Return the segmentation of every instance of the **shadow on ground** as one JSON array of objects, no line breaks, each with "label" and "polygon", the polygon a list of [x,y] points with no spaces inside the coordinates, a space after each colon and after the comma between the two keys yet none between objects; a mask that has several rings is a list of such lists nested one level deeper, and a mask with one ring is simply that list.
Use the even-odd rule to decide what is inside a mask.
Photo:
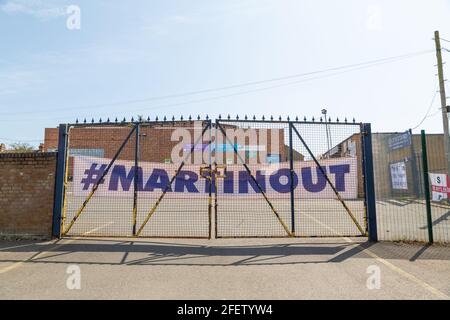
[{"label": "shadow on ground", "polygon": [[[350,259],[362,259],[371,258],[365,250],[369,250],[378,256],[385,259],[397,259],[413,261],[420,260],[450,260],[450,247],[384,242],[373,243],[367,242],[350,243],[346,242],[328,242],[315,239],[298,242],[268,244],[252,245],[208,245],[177,242],[165,242],[124,240],[92,239],[65,239],[49,243],[36,242],[23,245],[19,243],[2,243],[0,250],[0,262],[52,263],[77,264],[124,265],[179,265],[222,266],[304,264],[321,263],[340,263]],[[32,255],[27,258],[23,258],[27,253]]]}]

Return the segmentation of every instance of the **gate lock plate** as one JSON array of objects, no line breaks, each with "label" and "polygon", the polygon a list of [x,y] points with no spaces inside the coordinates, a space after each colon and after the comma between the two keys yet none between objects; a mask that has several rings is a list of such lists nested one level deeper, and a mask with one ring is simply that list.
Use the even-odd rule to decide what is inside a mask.
[{"label": "gate lock plate", "polygon": [[217,165],[212,169],[211,170],[209,166],[204,166],[200,167],[200,177],[202,178],[209,179],[213,176],[218,179],[222,179],[226,178],[226,166],[222,165]]}]

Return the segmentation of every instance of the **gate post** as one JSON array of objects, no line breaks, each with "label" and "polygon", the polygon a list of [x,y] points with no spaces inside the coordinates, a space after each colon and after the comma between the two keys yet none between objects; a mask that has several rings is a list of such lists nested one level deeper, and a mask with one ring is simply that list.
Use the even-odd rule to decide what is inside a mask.
[{"label": "gate post", "polygon": [[290,176],[290,193],[291,215],[291,231],[294,236],[295,234],[295,211],[294,202],[295,204],[294,197],[294,173],[293,162],[294,164],[293,155],[293,139],[292,126],[293,126],[292,122],[289,122],[289,154]]},{"label": "gate post", "polygon": [[419,174],[420,174],[418,169],[416,155],[413,141],[412,128],[408,130],[410,136],[411,142],[410,148],[411,156],[412,175],[413,181],[413,188],[416,198],[420,198],[420,191],[419,187],[420,185],[419,178]]},{"label": "gate post", "polygon": [[361,126],[362,142],[363,166],[364,186],[365,194],[366,210],[368,226],[368,235],[369,241],[378,242],[377,228],[376,205],[374,183],[374,174],[373,161],[372,144],[371,127],[370,123],[366,123]]},{"label": "gate post", "polygon": [[433,236],[433,227],[432,216],[431,203],[429,186],[429,182],[428,163],[427,150],[426,135],[424,130],[421,130],[421,139],[422,151],[423,173],[424,189],[426,204],[427,223],[429,243],[432,245],[434,241]]},{"label": "gate post", "polygon": [[135,236],[136,234],[137,212],[138,196],[137,192],[138,192],[139,167],[139,156],[140,148],[139,150],[140,136],[140,124],[139,122],[135,124],[135,132],[136,136],[135,143],[135,148],[134,171],[134,175],[133,182],[134,180],[133,189],[133,222],[132,235]]},{"label": "gate post", "polygon": [[53,215],[52,236],[57,238],[61,238],[61,220],[64,200],[65,194],[65,187],[64,183],[65,177],[65,173],[67,164],[66,161],[67,157],[68,124],[60,124],[59,127],[58,139],[57,160],[56,170],[55,185],[54,198]]}]

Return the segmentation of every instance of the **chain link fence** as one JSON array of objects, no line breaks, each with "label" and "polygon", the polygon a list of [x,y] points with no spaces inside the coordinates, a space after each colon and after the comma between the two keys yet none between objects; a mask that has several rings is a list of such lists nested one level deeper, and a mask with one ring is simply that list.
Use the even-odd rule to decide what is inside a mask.
[{"label": "chain link fence", "polygon": [[[450,207],[447,199],[438,199],[432,187],[432,175],[446,173],[445,155],[443,151],[443,136],[438,134],[426,135],[427,159],[429,176],[425,171],[423,159],[424,146],[420,134],[413,134],[409,131],[401,133],[373,133],[372,137],[377,220],[378,238],[382,240],[399,241],[417,241],[426,242],[430,240],[429,233],[430,228],[434,235],[434,242],[450,243],[450,228],[449,213]],[[431,227],[427,221],[427,198],[425,194],[425,186],[426,182],[430,187]]]},{"label": "chain link fence", "polygon": [[[62,234],[73,235],[211,238],[216,237],[273,237],[296,236],[301,237],[366,236],[375,223],[368,224],[368,211],[376,210],[378,240],[450,243],[450,181],[445,157],[443,135],[435,134],[413,134],[409,131],[398,133],[370,133],[365,131],[363,124],[351,122],[272,120],[222,119],[214,121],[151,121],[68,125],[63,185],[65,193],[62,206]],[[370,147],[366,136],[371,137],[373,170],[365,167],[370,159]],[[46,141],[46,149],[55,148],[59,141]],[[368,188],[374,181],[374,192],[367,192]],[[174,154],[175,147],[179,148],[179,154]]]}]

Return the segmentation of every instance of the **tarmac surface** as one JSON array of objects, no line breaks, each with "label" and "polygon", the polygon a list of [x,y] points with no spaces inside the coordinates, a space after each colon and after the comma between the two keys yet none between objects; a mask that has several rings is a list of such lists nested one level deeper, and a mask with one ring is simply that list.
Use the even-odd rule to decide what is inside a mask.
[{"label": "tarmac surface", "polygon": [[[368,243],[364,238],[256,239],[170,240],[138,238],[89,238],[85,237],[46,241],[0,241],[0,299],[450,299],[450,247],[386,242]],[[74,283],[79,283],[80,289],[74,289]],[[72,280],[79,273],[79,282]]]}]

